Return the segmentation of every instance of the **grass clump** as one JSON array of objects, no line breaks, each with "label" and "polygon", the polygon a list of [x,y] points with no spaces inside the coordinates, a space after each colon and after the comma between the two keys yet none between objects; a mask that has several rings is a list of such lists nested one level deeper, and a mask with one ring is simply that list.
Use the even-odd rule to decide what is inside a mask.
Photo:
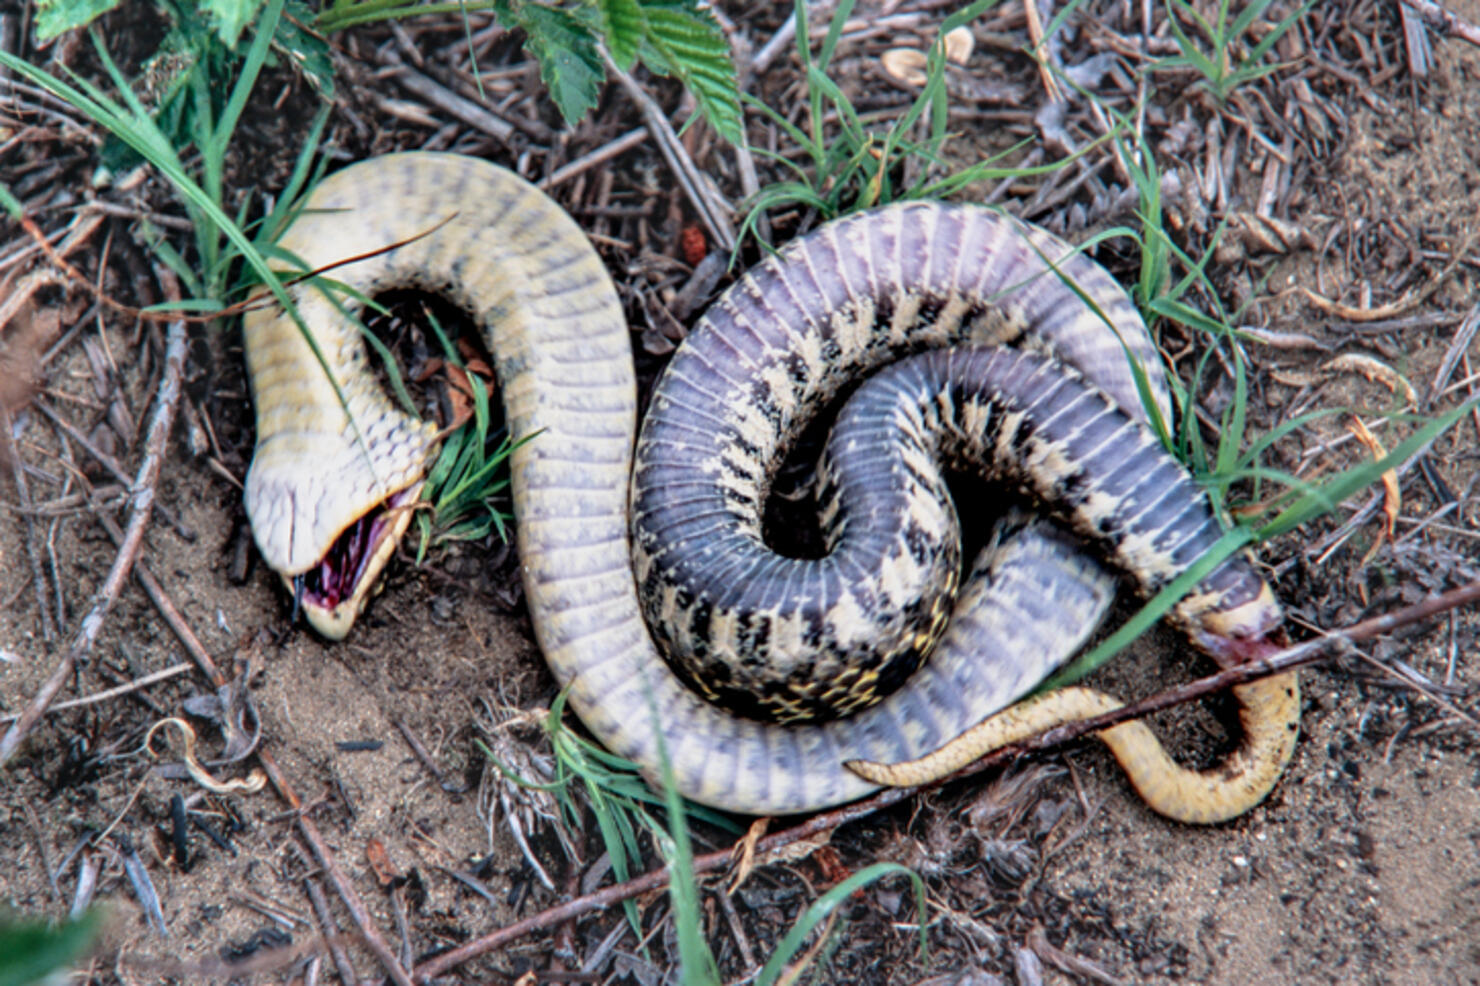
[{"label": "grass clump", "polygon": [[[896,184],[905,160],[915,157],[927,165],[939,165],[941,149],[950,135],[947,129],[948,107],[945,85],[945,35],[995,5],[999,0],[978,0],[946,18],[927,55],[926,82],[906,112],[876,130],[865,123],[846,94],[827,73],[843,29],[854,9],[856,0],[840,0],[814,57],[805,0],[794,0],[795,43],[807,90],[808,120],[801,128],[772,106],[747,94],[745,104],[765,116],[804,152],[806,165],[794,163],[789,155],[752,148],[791,171],[795,178],[772,183],[754,196],[741,231],[754,228],[759,216],[769,209],[798,204],[816,209],[824,220],[900,199],[940,197],[974,180],[998,173],[988,160],[942,180],[921,179],[900,188]],[[927,121],[928,134],[922,140],[913,136],[922,118]],[[834,129],[825,124],[830,112],[838,121]]]},{"label": "grass clump", "polygon": [[[1231,0],[1218,0],[1216,13],[1210,21],[1189,0],[1168,0],[1168,24],[1182,54],[1160,61],[1162,67],[1183,66],[1194,68],[1202,76],[1198,84],[1212,94],[1220,106],[1226,102],[1235,89],[1277,71],[1282,65],[1265,62],[1265,57],[1279,40],[1313,5],[1314,0],[1305,0],[1294,11],[1271,27],[1246,53],[1240,54],[1240,47],[1253,26],[1269,9],[1276,0],[1253,0],[1242,7],[1230,24]],[[1206,49],[1189,35],[1181,23],[1183,19],[1193,22],[1207,43]]]}]

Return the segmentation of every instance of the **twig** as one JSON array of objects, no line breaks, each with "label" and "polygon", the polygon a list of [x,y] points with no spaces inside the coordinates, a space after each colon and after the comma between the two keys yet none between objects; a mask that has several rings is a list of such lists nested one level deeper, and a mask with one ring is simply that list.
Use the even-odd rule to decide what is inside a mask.
[{"label": "twig", "polygon": [[161,938],[170,938],[163,914],[160,900],[149,874],[132,841],[125,833],[119,832],[113,837],[120,853],[126,875],[149,924]]},{"label": "twig", "polygon": [[43,641],[49,644],[58,636],[59,629],[54,626],[47,595],[45,576],[39,551],[36,542],[35,522],[32,513],[32,503],[19,450],[12,441],[13,428],[11,416],[4,403],[0,401],[0,458],[9,458],[12,471],[12,476],[26,532],[26,549],[32,572],[32,578],[39,614]]},{"label": "twig", "polygon": [[[68,226],[47,235],[23,216],[21,223],[34,242],[0,262],[1,271],[40,251],[44,252],[53,263],[65,271],[70,267],[62,258],[68,257],[86,243],[103,223],[105,217],[100,214],[79,213]],[[8,297],[0,311],[5,315],[0,324],[7,322],[29,301],[36,291],[54,282],[53,277],[33,271],[20,281],[15,292],[16,297]],[[90,284],[80,273],[74,278]],[[53,245],[52,240],[57,238],[61,241]]]},{"label": "twig", "polygon": [[[167,624],[185,648],[187,653],[216,689],[221,687],[229,681],[220,671],[202,644],[145,563],[141,561],[134,568],[134,575]],[[105,531],[116,544],[121,544],[124,536],[122,531],[112,519],[105,514],[98,514],[98,520]]]},{"label": "twig", "polygon": [[[193,668],[191,664],[182,662],[144,676],[107,690],[89,695],[53,704],[48,707],[45,714],[49,714],[106,701],[131,693],[188,672]],[[0,724],[11,722],[18,718],[18,715],[0,716]]]},{"label": "twig", "polygon": [[411,750],[424,766],[432,775],[442,789],[450,793],[464,793],[467,789],[467,785],[450,782],[445,773],[419,739],[403,719],[395,719],[394,724]]},{"label": "twig", "polygon": [[722,206],[714,200],[701,174],[660,107],[632,78],[604,54],[609,74],[618,80],[633,101],[637,103],[662,155],[677,178],[683,191],[713,240],[727,252],[733,252],[737,242],[735,234]]},{"label": "twig", "polygon": [[42,830],[40,821],[32,804],[27,800],[23,805],[26,820],[42,867],[47,877],[49,888],[54,901],[59,902],[63,900],[58,881],[57,871],[53,866]]},{"label": "twig", "polygon": [[1023,0],[1023,4],[1030,44],[1030,53],[1036,63],[1042,84],[1050,102],[1060,102],[1065,98],[1049,63],[1050,56],[1044,43],[1045,39],[1037,7],[1037,0]]},{"label": "twig", "polygon": [[1448,383],[1461,359],[1468,351],[1470,345],[1480,328],[1480,302],[1476,302],[1469,311],[1456,331],[1450,345],[1435,375],[1428,399],[1424,402],[1423,407],[1427,408]]},{"label": "twig", "polygon": [[273,786],[293,810],[295,825],[311,850],[314,858],[335,889],[355,923],[366,945],[375,956],[391,980],[399,986],[412,986],[411,978],[376,927],[357,892],[323,839],[313,820],[305,813],[303,805],[268,749],[259,748],[257,755]]},{"label": "twig", "polygon": [[324,937],[341,980],[347,986],[357,986],[360,981],[345,951],[339,941],[340,936],[322,891],[312,878],[306,878],[303,883],[320,926],[320,934]]},{"label": "twig", "polygon": [[555,170],[537,183],[541,189],[548,190],[610,160],[610,159],[643,142],[648,135],[647,127],[638,127]]},{"label": "twig", "polygon": [[1402,0],[1403,4],[1419,12],[1424,18],[1427,25],[1443,37],[1456,37],[1473,45],[1480,46],[1480,28],[1461,19],[1431,0]]},{"label": "twig", "polygon": [[469,126],[481,131],[508,145],[517,132],[514,126],[408,66],[394,53],[388,51],[381,56],[381,61],[395,70],[392,77],[401,87]]},{"label": "twig", "polygon": [[1411,689],[1419,692],[1456,718],[1468,722],[1471,726],[1480,728],[1480,720],[1466,710],[1456,705],[1435,689],[1434,684],[1402,661],[1390,664],[1371,656],[1360,649],[1354,649],[1354,655],[1384,674],[1396,680],[1400,687]]},{"label": "twig", "polygon": [[[1165,691],[1099,716],[1061,725],[1015,745],[996,750],[961,771],[925,786],[930,788],[978,773],[1029,750],[1041,750],[1230,687],[1320,661],[1333,651],[1475,602],[1480,601],[1480,579],[1410,606],[1301,643],[1262,660],[1240,665]],[[429,960],[414,970],[415,979],[422,984],[469,960],[519,938],[668,885],[670,875],[666,867],[566,902],[497,930]],[[761,839],[756,848],[760,857],[787,846],[831,830],[914,796],[923,788],[889,788],[861,802],[817,814],[801,824]],[[694,857],[693,870],[696,876],[728,865],[733,856],[733,847]]]},{"label": "twig", "polygon": [[[121,483],[128,484],[129,479],[115,459],[100,449],[76,428],[59,415],[56,411],[38,397],[31,403],[58,428],[85,451],[111,475]],[[192,543],[196,540],[196,533],[186,526],[177,513],[156,502],[153,507],[184,541]]]},{"label": "twig", "polygon": [[[71,675],[76,662],[88,652],[102,628],[103,622],[122,590],[142,546],[143,536],[152,512],[156,485],[180,397],[186,349],[185,322],[177,320],[170,323],[167,335],[165,366],[147,435],[144,456],[132,485],[128,523],[121,545],[105,580],[57,667],[0,741],[0,768],[12,759],[24,738],[54,699]],[[179,301],[178,285],[171,276],[165,279],[170,300]]]}]

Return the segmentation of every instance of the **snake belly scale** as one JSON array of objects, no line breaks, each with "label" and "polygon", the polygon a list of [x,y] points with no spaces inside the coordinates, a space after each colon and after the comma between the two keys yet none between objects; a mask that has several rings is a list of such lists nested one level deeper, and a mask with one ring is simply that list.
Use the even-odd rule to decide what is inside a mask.
[{"label": "snake belly scale", "polygon": [[[1149,592],[1178,574],[1218,530],[1204,498],[1142,424],[1132,359],[1164,415],[1166,385],[1149,338],[1128,298],[1102,269],[1045,232],[978,208],[925,203],[899,205],[829,223],[749,271],[705,315],[663,374],[637,446],[634,370],[623,309],[600,260],[571,218],[532,185],[488,163],[447,154],[410,153],[371,159],[331,175],[313,193],[279,245],[310,269],[340,263],[331,276],[366,294],[410,285],[444,293],[482,325],[495,361],[512,440],[511,484],[528,607],[539,644],[574,710],[596,738],[655,777],[665,752],[681,794],[710,806],[756,814],[798,813],[857,799],[883,783],[916,781],[1030,728],[1103,711],[1114,700],[1086,689],[1064,689],[997,716],[1085,642],[1114,596],[1114,581],[1060,526],[1020,515],[1004,523],[952,593],[885,611],[911,579],[954,582],[958,562],[921,563],[911,534],[885,541],[869,598],[847,590],[870,575],[848,560],[808,584],[807,561],[759,555],[759,517],[774,465],[811,412],[883,365],[909,357],[861,388],[863,426],[834,439],[822,470],[824,510],[846,516],[830,538],[840,550],[862,519],[847,508],[850,461],[874,462],[883,417],[944,434],[946,458],[1005,452],[1007,465],[978,464],[1039,501]],[[298,586],[311,620],[330,637],[346,633],[410,511],[393,509],[415,495],[436,445],[432,429],[391,406],[368,371],[359,329],[324,291],[305,283],[292,290],[324,360],[322,365],[293,321],[272,306],[248,314],[243,325],[259,435],[245,500],[266,563]],[[1216,821],[1243,812],[1269,792],[1292,752],[1300,704],[1293,674],[1242,686],[1243,746],[1219,767],[1201,774],[1175,765],[1145,727],[1132,723],[1101,734],[1154,809],[1187,821]],[[1195,644],[1224,665],[1266,652],[1281,611],[1247,559],[1238,556],[1207,575],[1173,615]],[[699,693],[724,693],[717,657],[753,655],[757,641],[784,662],[792,643],[823,646],[822,668],[763,680],[753,713],[781,719],[834,715],[825,721],[775,722],[734,714]],[[874,667],[851,673],[826,663],[882,627],[892,633]],[[918,506],[915,458],[909,458],[903,512],[918,528],[950,526],[951,511]],[[654,647],[654,635],[686,652],[676,673]],[[987,376],[963,384],[934,362]],[[926,352],[968,346],[959,359]],[[663,621],[650,633],[643,610]]]}]

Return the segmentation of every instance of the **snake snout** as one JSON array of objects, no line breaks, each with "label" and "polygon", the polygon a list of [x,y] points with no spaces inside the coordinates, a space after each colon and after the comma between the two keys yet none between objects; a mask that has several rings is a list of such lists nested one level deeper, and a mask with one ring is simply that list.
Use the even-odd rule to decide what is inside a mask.
[{"label": "snake snout", "polygon": [[1267,657],[1279,649],[1286,639],[1282,628],[1284,613],[1267,584],[1261,583],[1259,592],[1254,598],[1226,609],[1209,612],[1203,615],[1193,635],[1195,642],[1223,668]]},{"label": "snake snout", "polygon": [[[305,433],[278,447],[261,444],[246,481],[245,503],[257,543],[267,566],[278,572],[312,627],[329,639],[343,639],[363,609],[406,530],[421,489],[426,462],[436,443],[419,428],[402,430],[394,441],[376,441],[363,446],[327,441],[328,436]],[[301,442],[306,448],[286,447]]]},{"label": "snake snout", "polygon": [[316,565],[296,578],[283,577],[310,625],[327,639],[344,639],[380,583],[380,576],[408,527],[423,484],[419,481],[396,493],[359,518],[337,538]]}]

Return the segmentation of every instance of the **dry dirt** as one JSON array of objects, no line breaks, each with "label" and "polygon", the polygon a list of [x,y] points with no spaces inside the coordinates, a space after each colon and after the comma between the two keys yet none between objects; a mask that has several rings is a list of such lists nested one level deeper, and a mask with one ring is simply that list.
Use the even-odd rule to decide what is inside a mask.
[{"label": "dry dirt", "polygon": [[[727,982],[742,981],[746,948],[761,960],[838,863],[855,870],[881,858],[907,863],[927,877],[935,906],[928,957],[914,952],[911,901],[901,885],[883,884],[849,900],[819,982],[1085,983],[1480,985],[1480,732],[1356,656],[1305,674],[1301,742],[1288,772],[1268,802],[1232,823],[1193,830],[1148,813],[1098,747],[1078,745],[996,783],[963,783],[840,829],[827,855],[764,867],[724,910],[716,881],[704,884],[708,929]],[[222,668],[245,672],[264,740],[395,950],[401,902],[417,959],[555,904],[561,896],[540,886],[488,796],[493,780],[472,740],[491,708],[547,706],[553,693],[503,565],[490,571],[480,551],[462,551],[422,574],[402,565],[349,642],[332,646],[289,626],[289,600],[260,563],[238,576],[246,538],[238,487],[185,442],[194,422],[181,421],[158,492],[188,538],[156,518],[141,557]],[[34,733],[0,791],[0,905],[28,914],[62,915],[77,883],[81,841],[101,831],[99,897],[112,913],[94,982],[204,981],[206,969],[180,970],[153,960],[211,961],[271,930],[312,943],[316,925],[303,887],[320,878],[275,795],[201,797],[192,784],[150,774],[141,731],[209,688],[195,671],[126,697],[51,715]],[[1379,382],[1313,373],[1333,352],[1365,352],[1397,368],[1425,399],[1456,328],[1480,296],[1475,249],[1400,325],[1369,334],[1286,289],[1303,283],[1350,305],[1380,305],[1421,289],[1480,220],[1480,52],[1453,40],[1439,45],[1433,77],[1332,99],[1349,118],[1348,140],[1299,169],[1285,218],[1315,238],[1286,256],[1232,251],[1214,276],[1228,297],[1257,299],[1241,321],[1314,337],[1331,351],[1253,346],[1260,373],[1252,404],[1261,429],[1302,407],[1351,407],[1372,415],[1397,406]],[[1381,525],[1375,518],[1325,559],[1304,556],[1340,519],[1325,520],[1262,549],[1298,626],[1338,626],[1474,575],[1480,507],[1473,496],[1480,431],[1466,420],[1406,480],[1400,544],[1361,564]],[[43,641],[26,551],[28,532],[7,477],[0,538],[0,715],[21,709],[52,669],[59,647]],[[135,422],[146,419],[157,360],[134,328],[109,321],[91,334],[117,369],[118,391],[99,394],[82,344],[70,345],[45,370],[46,399],[88,432],[116,394]],[[182,649],[137,584],[130,583],[65,699],[182,662]],[[1406,662],[1451,700],[1475,709],[1480,614],[1464,611],[1370,650],[1373,657]],[[62,580],[63,627],[76,627],[115,552],[87,511],[35,517],[33,537]],[[559,935],[533,934],[466,966],[448,982],[511,982],[528,969],[578,968],[627,919],[612,908]],[[226,470],[239,477],[251,447],[237,342],[197,344],[192,403],[210,417]],[[1278,446],[1275,465],[1292,470],[1308,456],[1332,468],[1357,461],[1345,415],[1333,415]],[[1117,691],[1142,694],[1185,674],[1174,638],[1161,633],[1113,672]],[[596,977],[538,980],[651,983],[671,955],[662,929],[645,957],[629,932]],[[1218,716],[1176,711],[1157,724],[1192,756],[1210,760],[1224,741]],[[75,467],[56,458],[56,434],[35,411],[18,412],[19,457],[54,478]],[[122,867],[123,836],[135,847],[162,902],[168,938],[149,929]],[[185,865],[171,855],[170,799],[180,794],[227,842],[193,829]],[[553,838],[538,836],[532,848],[564,892],[572,871]],[[403,880],[391,894],[376,882],[368,854],[378,842]],[[1414,533],[1448,488],[1461,503],[1427,531]],[[397,727],[419,738],[446,776],[439,785]],[[1190,151],[1165,163],[1192,186],[1202,162]],[[54,290],[32,318],[86,307]],[[348,956],[362,979],[379,974],[371,956],[351,939]],[[639,898],[645,929],[660,927],[665,898]],[[1262,171],[1251,165],[1236,192],[1257,199]],[[31,497],[44,503],[60,490],[33,473]],[[1450,8],[1477,23],[1480,2],[1457,0]],[[530,731],[513,731],[511,749],[544,742]],[[477,895],[450,872],[472,873],[489,894]],[[702,849],[723,845],[729,837],[701,830]],[[256,981],[287,981],[294,972],[260,972]],[[1478,343],[1452,381],[1480,360]],[[600,853],[587,842],[581,876]],[[338,927],[350,925],[330,892]]]}]

